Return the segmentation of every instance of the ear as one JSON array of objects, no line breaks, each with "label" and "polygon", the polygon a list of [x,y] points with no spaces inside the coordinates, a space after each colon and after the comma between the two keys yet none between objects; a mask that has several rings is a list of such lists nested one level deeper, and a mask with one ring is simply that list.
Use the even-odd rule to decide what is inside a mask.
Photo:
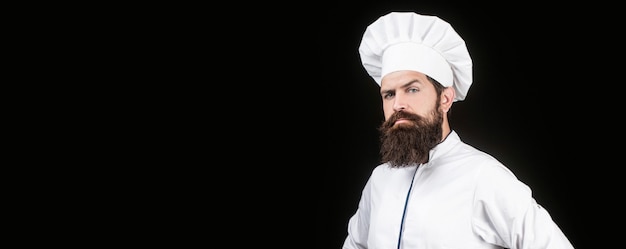
[{"label": "ear", "polygon": [[442,91],[440,101],[440,106],[443,111],[447,113],[451,107],[451,106],[454,101],[455,95],[455,91],[453,87],[447,87]]}]

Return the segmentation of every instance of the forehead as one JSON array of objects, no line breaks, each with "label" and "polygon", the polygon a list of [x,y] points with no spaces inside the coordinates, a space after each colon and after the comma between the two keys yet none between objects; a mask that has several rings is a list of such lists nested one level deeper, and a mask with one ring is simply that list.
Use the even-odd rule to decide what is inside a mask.
[{"label": "forehead", "polygon": [[384,76],[381,81],[381,90],[395,88],[415,84],[426,85],[430,85],[426,75],[422,73],[415,71],[407,70],[398,71],[392,72]]}]

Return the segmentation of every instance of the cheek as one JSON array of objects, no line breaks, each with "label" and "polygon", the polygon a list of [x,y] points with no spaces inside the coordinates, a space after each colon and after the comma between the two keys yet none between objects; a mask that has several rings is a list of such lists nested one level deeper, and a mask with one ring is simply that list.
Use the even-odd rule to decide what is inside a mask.
[{"label": "cheek", "polygon": [[394,112],[393,107],[390,105],[383,105],[383,112],[385,120],[389,119],[389,118]]},{"label": "cheek", "polygon": [[410,106],[417,114],[423,115],[430,114],[435,108],[435,101],[433,100],[422,100]]}]

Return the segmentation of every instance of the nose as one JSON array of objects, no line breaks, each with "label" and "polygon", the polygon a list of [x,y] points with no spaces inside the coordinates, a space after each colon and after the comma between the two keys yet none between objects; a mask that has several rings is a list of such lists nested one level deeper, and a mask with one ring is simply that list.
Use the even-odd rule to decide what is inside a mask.
[{"label": "nose", "polygon": [[397,95],[394,99],[394,102],[393,107],[394,111],[402,111],[406,109],[406,105],[404,101],[398,96]]}]

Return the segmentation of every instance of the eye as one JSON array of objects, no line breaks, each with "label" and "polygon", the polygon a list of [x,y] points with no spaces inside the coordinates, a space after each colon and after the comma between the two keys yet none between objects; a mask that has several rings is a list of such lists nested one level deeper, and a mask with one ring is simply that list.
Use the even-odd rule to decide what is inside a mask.
[{"label": "eye", "polygon": [[388,93],[384,93],[382,97],[384,98],[382,99],[389,99],[394,97],[395,95],[395,94],[391,92],[386,92]]},{"label": "eye", "polygon": [[418,88],[409,88],[408,87],[407,92],[411,93],[415,93],[420,91],[419,90]]}]

